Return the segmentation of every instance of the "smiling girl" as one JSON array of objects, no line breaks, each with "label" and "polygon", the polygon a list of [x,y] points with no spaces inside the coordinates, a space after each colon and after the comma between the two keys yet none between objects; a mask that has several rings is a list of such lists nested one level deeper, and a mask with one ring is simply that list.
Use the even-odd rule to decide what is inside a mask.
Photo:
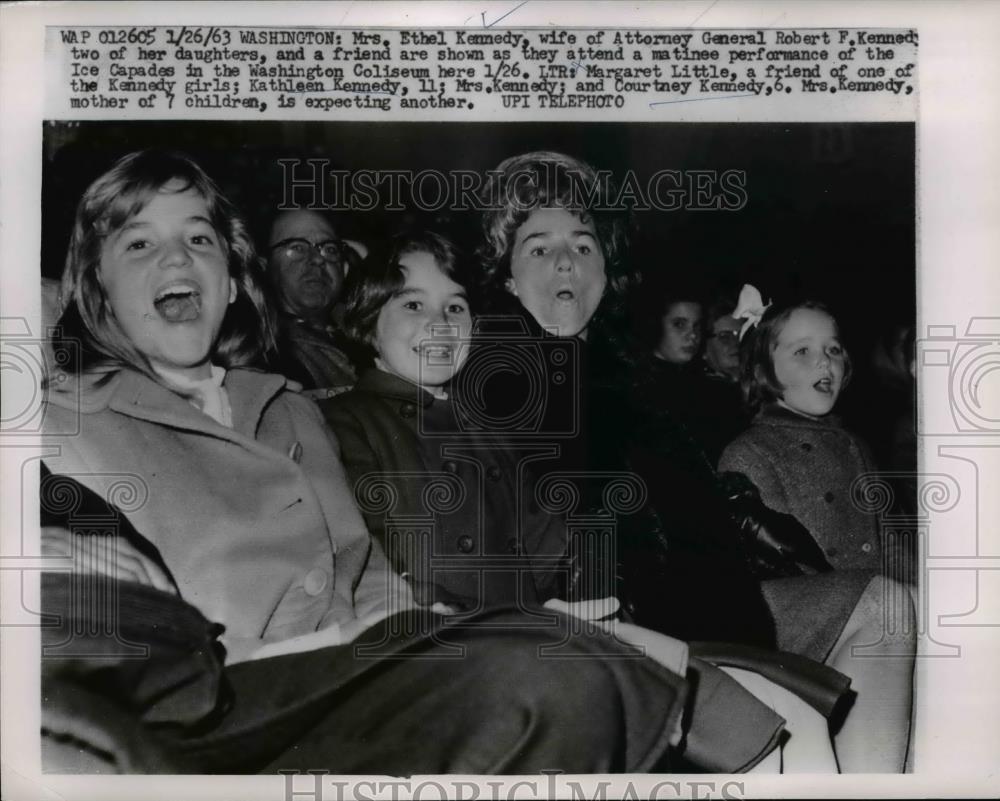
[{"label": "smiling girl", "polygon": [[[559,619],[545,629],[523,629],[497,612],[486,625],[512,628],[501,634],[479,629],[448,634],[463,658],[434,636],[444,617],[415,610],[409,588],[390,568],[381,548],[366,529],[340,461],[340,448],[313,403],[287,387],[286,378],[256,370],[275,341],[258,282],[259,263],[238,215],[199,166],[182,155],[150,151],[127,155],[90,185],[79,204],[64,274],[60,350],[71,356],[49,386],[44,409],[45,465],[54,478],[120,505],[125,524],[112,537],[115,559],[82,572],[106,572],[115,580],[98,587],[143,603],[121,603],[114,611],[148,642],[184,636],[179,624],[195,610],[224,630],[225,677],[232,703],[214,673],[159,675],[181,703],[156,721],[174,724],[202,674],[213,680],[196,700],[212,715],[196,731],[162,725],[163,747],[195,773],[296,772],[315,767],[338,773],[536,773],[548,767],[573,773],[649,771],[661,765],[682,711],[685,686],[677,674],[649,660],[625,660],[623,647],[603,632],[577,636]],[[459,284],[417,252],[410,254],[377,327],[385,364],[430,399],[461,360],[460,342],[471,320]],[[77,680],[129,718],[128,741],[111,745],[118,752],[149,734],[131,679],[98,681],[84,659],[83,675],[56,687],[44,684],[44,710],[74,694]],[[97,536],[55,523],[42,537],[44,555],[77,556]],[[423,330],[412,322],[427,310],[446,328],[425,348]],[[591,658],[573,663],[538,657],[539,648],[554,645]],[[88,715],[82,730],[108,752],[100,715]],[[222,672],[220,650],[212,643],[202,655]],[[82,493],[70,489],[59,498],[70,508]],[[362,656],[353,645],[359,638],[370,650]],[[145,770],[164,773],[164,764],[146,764]],[[90,586],[73,574],[73,590]]]},{"label": "smiling girl", "polygon": [[[415,231],[396,236],[383,254],[375,252],[351,285],[344,325],[351,336],[375,351],[375,368],[364,373],[352,391],[319,404],[342,446],[343,459],[370,529],[398,571],[408,579],[419,601],[469,610],[500,605],[539,606],[558,592],[556,565],[567,547],[562,519],[541,513],[522,477],[517,453],[495,433],[465,423],[453,381],[467,360],[473,319],[465,286],[468,276],[463,256],[448,239],[431,231]],[[422,544],[391,539],[389,518],[433,518],[432,537]],[[549,226],[526,238],[526,248],[542,259],[554,236]],[[553,318],[572,325],[574,302],[558,300],[549,308]],[[390,509],[372,501],[388,489],[397,501]],[[447,565],[449,559],[465,560],[466,568]],[[588,241],[591,235],[584,231],[573,238]]]},{"label": "smiling girl", "polygon": [[271,318],[254,274],[253,248],[243,225],[209,179],[191,162],[135,153],[96,181],[82,199],[62,281],[62,296],[66,303],[63,322],[82,334],[84,369],[96,365],[132,365],[150,374],[160,370],[196,380],[210,376],[212,358],[220,367],[261,364],[264,352],[273,347]]},{"label": "smiling girl", "polygon": [[[313,404],[286,389],[285,378],[259,371],[274,343],[271,317],[259,287],[259,263],[240,217],[201,168],[182,155],[145,150],[125,157],[90,186],[79,205],[63,278],[62,348],[82,347],[79,372],[53,382],[47,399],[45,433],[54,437],[79,428],[46,463],[54,474],[68,475],[104,497],[123,475],[136,479],[146,500],[130,514],[130,522],[146,541],[138,551],[123,540],[118,551],[132,576],[161,588],[172,586],[210,619],[225,624],[224,642],[231,662],[252,659],[284,648],[299,635],[315,637],[317,644],[336,644],[348,632],[361,632],[372,616],[387,615],[391,587],[406,606],[409,596],[369,537],[346,484],[333,442]],[[339,522],[334,532],[327,532],[326,519]],[[121,563],[105,569],[120,577]]]}]

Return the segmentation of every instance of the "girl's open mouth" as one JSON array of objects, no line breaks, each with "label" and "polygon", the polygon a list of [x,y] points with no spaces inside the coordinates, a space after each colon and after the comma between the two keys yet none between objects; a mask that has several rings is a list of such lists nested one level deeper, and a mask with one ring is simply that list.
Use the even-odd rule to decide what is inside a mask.
[{"label": "girl's open mouth", "polygon": [[575,299],[575,295],[573,291],[568,289],[564,289],[556,292],[556,298],[561,301],[569,302]]},{"label": "girl's open mouth", "polygon": [[832,379],[828,378],[823,378],[816,382],[813,385],[816,390],[824,394],[833,394],[833,386]]},{"label": "girl's open mouth", "polygon": [[196,320],[200,316],[201,304],[201,293],[198,285],[190,281],[171,282],[157,291],[153,304],[162,319],[172,323],[178,323]]}]

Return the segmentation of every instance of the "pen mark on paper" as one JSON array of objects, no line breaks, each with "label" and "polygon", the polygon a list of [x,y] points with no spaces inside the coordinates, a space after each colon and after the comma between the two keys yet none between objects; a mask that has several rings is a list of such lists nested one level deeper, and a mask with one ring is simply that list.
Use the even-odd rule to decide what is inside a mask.
[{"label": "pen mark on paper", "polygon": [[720,0],[713,0],[713,2],[692,21],[687,27],[689,28],[693,28],[695,24],[711,10]]},{"label": "pen mark on paper", "polygon": [[529,0],[523,0],[523,1],[496,19],[491,22],[487,23],[485,17],[485,11],[481,12],[482,27],[487,28],[494,26],[507,17],[529,2]]},{"label": "pen mark on paper", "polygon": [[702,101],[712,100],[735,99],[750,97],[756,97],[754,93],[715,97],[694,98],[666,101],[657,101],[648,103],[650,108],[660,105]]}]

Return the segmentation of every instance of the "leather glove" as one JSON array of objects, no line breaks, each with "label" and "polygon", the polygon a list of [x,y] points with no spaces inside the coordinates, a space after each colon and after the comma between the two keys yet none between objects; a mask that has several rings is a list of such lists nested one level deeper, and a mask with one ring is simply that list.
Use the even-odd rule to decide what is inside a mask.
[{"label": "leather glove", "polygon": [[742,473],[719,473],[720,485],[728,501],[730,513],[739,530],[747,558],[754,573],[761,579],[784,577],[826,572],[833,570],[823,551],[807,529],[791,515],[774,511],[764,504],[756,486]]}]

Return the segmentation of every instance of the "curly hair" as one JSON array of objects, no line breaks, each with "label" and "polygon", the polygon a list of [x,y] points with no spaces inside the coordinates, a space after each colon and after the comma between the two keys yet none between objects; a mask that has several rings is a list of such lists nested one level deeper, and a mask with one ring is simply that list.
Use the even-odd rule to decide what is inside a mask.
[{"label": "curly hair", "polygon": [[101,252],[105,241],[145,207],[153,195],[172,183],[178,184],[177,193],[192,189],[204,198],[212,225],[220,237],[228,260],[228,270],[237,287],[237,298],[228,308],[211,358],[223,367],[263,365],[276,346],[272,313],[261,289],[263,270],[243,221],[213,181],[190,157],[170,151],[146,150],[125,155],[87,188],[78,205],[62,278],[61,295],[65,306],[58,325],[61,330],[55,346],[76,342],[82,344],[81,368],[98,365],[131,367],[156,377],[146,358],[137,351],[117,321],[100,277]]},{"label": "curly hair", "polygon": [[[839,331],[835,317],[823,303],[809,300],[784,305],[772,304],[764,313],[759,323],[749,329],[740,345],[740,367],[741,385],[746,402],[751,412],[756,412],[763,405],[774,402],[782,397],[785,389],[777,378],[774,367],[773,356],[779,335],[793,313],[800,309],[809,309],[821,312],[829,316]],[[842,389],[847,387],[853,371],[849,353],[844,349],[845,368]]]},{"label": "curly hair", "polygon": [[491,309],[510,307],[511,299],[505,287],[511,276],[511,259],[516,233],[536,208],[563,208],[576,214],[585,222],[593,222],[605,262],[607,289],[588,329],[598,331],[600,336],[616,338],[622,329],[628,294],[639,278],[627,260],[627,237],[625,216],[614,209],[615,187],[608,172],[599,172],[587,163],[557,152],[539,151],[510,157],[489,173],[482,199],[485,210],[482,217],[483,243],[477,252],[483,270],[479,287],[485,305]]}]

